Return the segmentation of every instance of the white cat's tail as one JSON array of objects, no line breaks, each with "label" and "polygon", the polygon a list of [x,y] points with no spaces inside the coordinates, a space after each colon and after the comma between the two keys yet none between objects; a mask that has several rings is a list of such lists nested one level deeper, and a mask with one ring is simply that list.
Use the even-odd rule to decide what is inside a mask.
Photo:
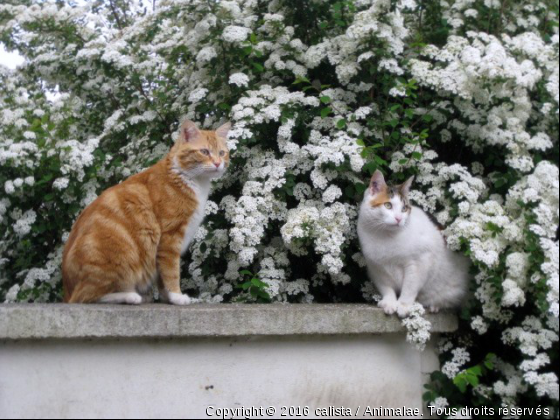
[{"label": "white cat's tail", "polygon": [[470,268],[470,260],[464,255],[447,250],[438,272],[434,273],[434,277],[428,286],[422,291],[417,300],[426,308],[432,311],[436,312],[442,309],[456,309],[461,307],[468,298],[470,276],[469,272]]}]

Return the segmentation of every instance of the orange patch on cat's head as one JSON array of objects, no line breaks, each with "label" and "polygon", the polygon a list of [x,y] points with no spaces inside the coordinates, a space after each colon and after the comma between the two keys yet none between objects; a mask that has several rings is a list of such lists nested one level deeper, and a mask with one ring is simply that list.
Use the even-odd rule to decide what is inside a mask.
[{"label": "orange patch on cat's head", "polygon": [[383,190],[378,193],[371,199],[370,203],[372,207],[377,207],[382,205],[390,201],[392,199],[391,198],[388,193],[386,186]]}]

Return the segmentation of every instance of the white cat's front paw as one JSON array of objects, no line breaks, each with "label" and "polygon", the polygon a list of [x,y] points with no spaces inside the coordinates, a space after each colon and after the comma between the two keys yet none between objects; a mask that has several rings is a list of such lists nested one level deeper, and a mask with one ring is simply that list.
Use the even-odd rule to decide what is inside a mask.
[{"label": "white cat's front paw", "polygon": [[399,301],[398,303],[397,301],[397,314],[400,318],[404,318],[410,315],[413,305],[413,304],[404,303]]},{"label": "white cat's front paw", "polygon": [[142,302],[143,301],[142,296],[136,293],[130,293],[126,295],[124,301],[126,304],[133,305],[140,305]]},{"label": "white cat's front paw", "polygon": [[382,299],[378,304],[378,306],[384,310],[385,314],[390,315],[394,314],[397,311],[398,307],[398,303],[396,300],[392,299]]},{"label": "white cat's front paw", "polygon": [[440,307],[432,305],[428,309],[430,313],[436,314],[440,312]]},{"label": "white cat's front paw", "polygon": [[173,305],[184,306],[191,304],[191,300],[189,296],[188,295],[176,293],[168,292],[167,295],[167,301],[171,304]]}]

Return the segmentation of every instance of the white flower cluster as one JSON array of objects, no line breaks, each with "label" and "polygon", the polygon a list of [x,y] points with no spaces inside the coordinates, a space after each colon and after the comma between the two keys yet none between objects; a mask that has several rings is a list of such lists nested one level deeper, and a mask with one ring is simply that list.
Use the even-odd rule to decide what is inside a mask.
[{"label": "white flower cluster", "polygon": [[452,359],[444,364],[442,368],[442,372],[451,379],[455,378],[456,375],[462,371],[462,368],[471,360],[469,353],[466,348],[459,347],[451,350]]},{"label": "white flower cluster", "polygon": [[342,246],[351,236],[350,218],[356,219],[356,209],[341,203],[335,203],[328,207],[317,201],[309,200],[302,203],[295,209],[288,211],[287,222],[281,228],[282,237],[287,247],[293,254],[298,256],[307,255],[309,251],[305,246],[310,242],[314,243],[314,250],[321,256],[321,262],[318,266],[318,272],[327,272],[332,276],[334,281],[344,284],[349,283],[351,279],[348,275],[340,275],[345,264],[342,260]]},{"label": "white flower cluster", "polygon": [[[427,60],[413,59],[410,65],[411,72],[419,83],[434,89],[444,96],[455,98],[460,118],[453,118],[446,122],[448,130],[460,136],[477,152],[489,146],[503,148],[508,166],[528,174],[534,167],[532,156],[535,152],[550,149],[554,143],[546,131],[550,132],[551,125],[556,123],[558,111],[557,101],[555,107],[556,115],[549,112],[535,133],[526,129],[533,112],[531,93],[541,82],[550,82],[558,77],[558,49],[556,45],[547,43],[534,33],[525,33],[512,38],[507,36],[502,39],[483,33],[468,32],[467,37],[453,36],[441,50],[432,46],[425,49],[426,56],[435,61],[434,65]],[[546,106],[552,111],[552,102]]]},{"label": "white flower cluster", "polygon": [[410,308],[410,311],[407,317],[402,320],[403,324],[407,329],[407,341],[414,344],[418,350],[423,351],[427,343],[431,336],[430,332],[431,330],[431,323],[423,317],[425,310],[420,304],[416,303]]}]

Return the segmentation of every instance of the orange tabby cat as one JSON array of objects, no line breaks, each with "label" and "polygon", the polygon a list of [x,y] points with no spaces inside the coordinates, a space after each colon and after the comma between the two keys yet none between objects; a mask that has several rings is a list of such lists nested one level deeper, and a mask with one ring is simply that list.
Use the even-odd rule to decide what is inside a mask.
[{"label": "orange tabby cat", "polygon": [[116,303],[139,304],[150,299],[147,295],[156,279],[162,300],[175,305],[185,305],[190,303],[190,298],[180,292],[180,257],[187,249],[202,221],[212,179],[222,176],[230,162],[225,140],[230,127],[228,122],[215,132],[199,130],[194,123],[188,121],[181,126],[179,138],[166,157],[148,169],[107,190],[84,210],[74,225],[64,250],[62,265],[62,272],[65,303]]}]

